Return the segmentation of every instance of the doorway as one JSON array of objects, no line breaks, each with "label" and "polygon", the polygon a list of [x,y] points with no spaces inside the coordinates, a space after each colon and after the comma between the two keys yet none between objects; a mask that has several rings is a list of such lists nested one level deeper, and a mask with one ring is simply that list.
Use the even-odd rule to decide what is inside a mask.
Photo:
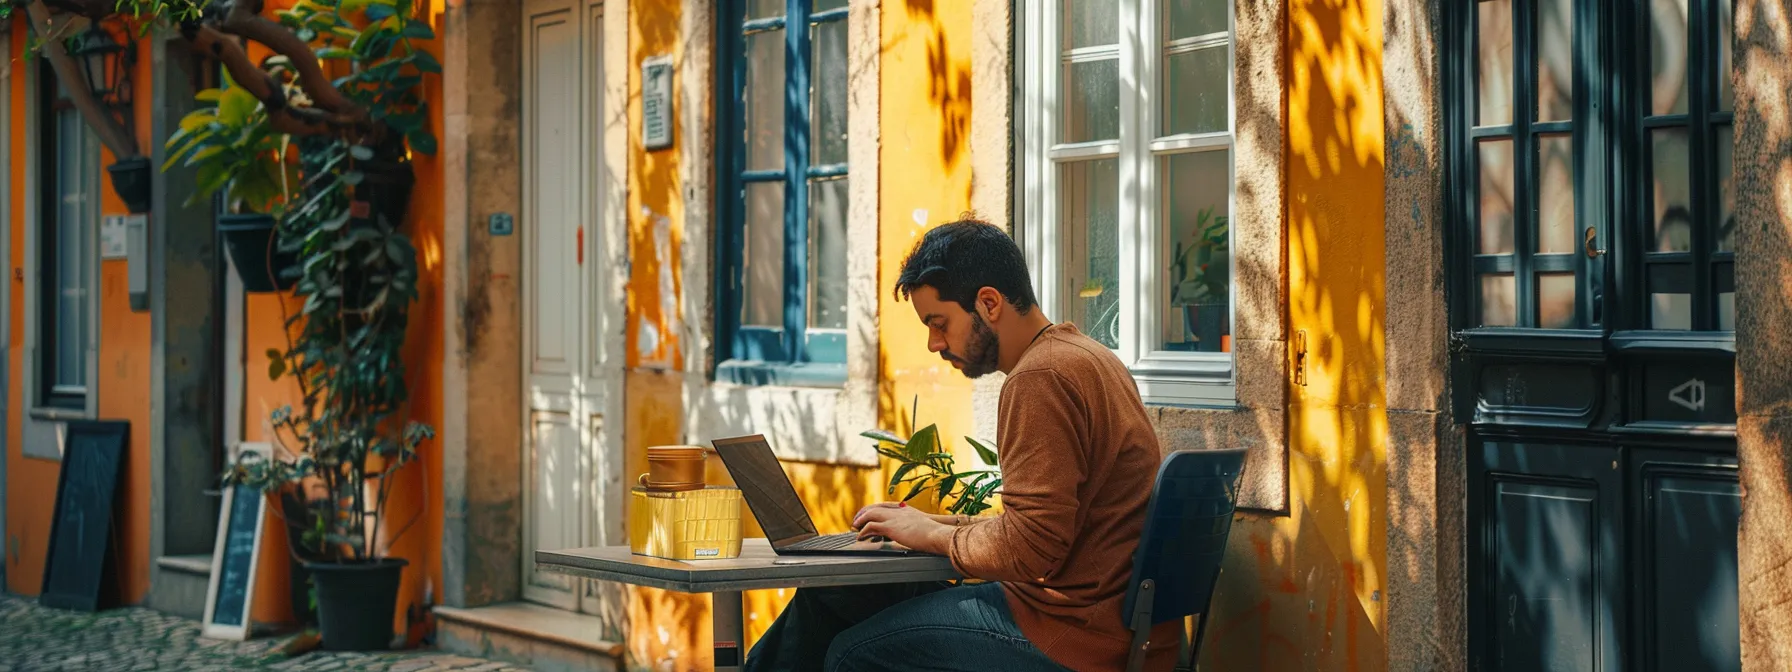
[{"label": "doorway", "polygon": [[1736,454],[1734,266],[1734,182],[1731,169],[1730,0],[1483,0],[1448,6],[1443,50],[1448,83],[1445,94],[1452,377],[1456,416],[1468,424],[1468,663],[1473,670],[1740,670],[1736,533],[1741,507]]},{"label": "doorway", "polygon": [[524,6],[523,159],[523,209],[516,229],[523,247],[524,349],[524,514],[523,598],[563,609],[597,612],[599,605],[587,581],[535,570],[533,550],[571,548],[605,543],[606,517],[602,487],[619,446],[617,432],[606,429],[611,406],[619,400],[621,376],[608,354],[605,325],[618,323],[607,300],[608,274],[596,260],[607,258],[600,230],[608,204],[604,163],[604,19],[603,4],[576,0],[528,0]]}]

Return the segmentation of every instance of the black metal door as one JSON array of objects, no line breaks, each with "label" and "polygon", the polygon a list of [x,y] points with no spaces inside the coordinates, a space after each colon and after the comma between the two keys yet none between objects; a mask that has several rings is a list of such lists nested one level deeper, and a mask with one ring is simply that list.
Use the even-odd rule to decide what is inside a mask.
[{"label": "black metal door", "polygon": [[1445,4],[1444,54],[1452,372],[1456,417],[1469,425],[1469,663],[1475,670],[1739,670],[1735,544],[1740,505],[1735,454],[1733,178],[1730,171],[1729,0],[1454,0]]}]

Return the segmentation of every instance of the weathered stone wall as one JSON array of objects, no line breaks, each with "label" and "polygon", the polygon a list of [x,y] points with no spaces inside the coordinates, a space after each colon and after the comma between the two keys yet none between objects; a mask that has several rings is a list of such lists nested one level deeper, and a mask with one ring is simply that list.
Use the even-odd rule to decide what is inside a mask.
[{"label": "weathered stone wall", "polygon": [[1753,672],[1792,670],[1792,365],[1792,247],[1792,11],[1783,0],[1737,0],[1734,13],[1735,38],[1732,77],[1735,94],[1734,171],[1738,246],[1736,308],[1738,442],[1744,503],[1739,536],[1739,600],[1743,669]]}]

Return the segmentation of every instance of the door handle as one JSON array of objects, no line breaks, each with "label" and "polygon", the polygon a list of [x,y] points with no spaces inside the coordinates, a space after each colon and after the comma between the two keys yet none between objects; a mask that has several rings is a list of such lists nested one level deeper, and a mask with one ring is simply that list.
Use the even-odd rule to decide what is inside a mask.
[{"label": "door handle", "polygon": [[1595,227],[1587,227],[1585,231],[1584,242],[1584,249],[1586,256],[1590,259],[1596,259],[1600,256],[1606,253],[1606,249],[1596,248],[1597,231]]}]

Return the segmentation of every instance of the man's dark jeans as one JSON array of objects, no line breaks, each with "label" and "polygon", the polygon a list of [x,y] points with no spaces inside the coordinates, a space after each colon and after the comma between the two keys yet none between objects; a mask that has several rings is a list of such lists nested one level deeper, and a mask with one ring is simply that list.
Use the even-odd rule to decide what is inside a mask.
[{"label": "man's dark jeans", "polygon": [[1025,638],[1014,622],[999,582],[954,587],[948,581],[798,589],[793,600],[749,653],[743,669],[750,672],[796,670],[854,671],[962,670],[966,672],[1064,670]]}]

